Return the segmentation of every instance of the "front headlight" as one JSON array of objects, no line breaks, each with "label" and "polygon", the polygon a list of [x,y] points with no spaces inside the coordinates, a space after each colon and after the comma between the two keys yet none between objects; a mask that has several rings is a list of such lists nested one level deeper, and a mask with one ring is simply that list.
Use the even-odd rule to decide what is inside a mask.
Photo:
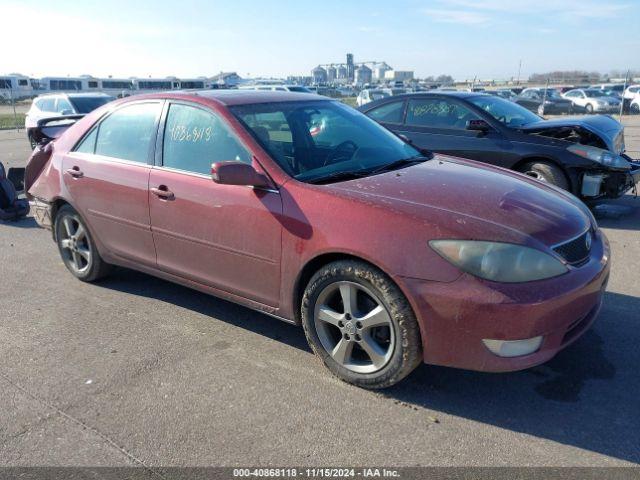
[{"label": "front headlight", "polygon": [[548,254],[532,248],[513,244],[497,242],[464,240],[434,240],[429,242],[430,246],[444,258],[465,272],[487,280],[506,283],[519,283],[545,279],[558,276],[567,272],[568,268],[559,260]]},{"label": "front headlight", "polygon": [[622,157],[613,153],[613,152],[595,147],[578,144],[574,144],[568,147],[569,151],[575,154],[601,164],[609,168],[628,170],[631,168],[630,163]]}]

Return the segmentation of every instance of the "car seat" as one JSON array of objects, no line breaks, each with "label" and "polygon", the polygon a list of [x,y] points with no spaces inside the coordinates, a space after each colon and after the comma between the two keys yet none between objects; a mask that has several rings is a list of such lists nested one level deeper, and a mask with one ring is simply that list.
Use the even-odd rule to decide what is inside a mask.
[{"label": "car seat", "polygon": [[15,221],[27,215],[29,211],[29,202],[25,199],[19,199],[14,185],[7,177],[4,165],[0,161],[0,220],[5,221],[10,220]]}]

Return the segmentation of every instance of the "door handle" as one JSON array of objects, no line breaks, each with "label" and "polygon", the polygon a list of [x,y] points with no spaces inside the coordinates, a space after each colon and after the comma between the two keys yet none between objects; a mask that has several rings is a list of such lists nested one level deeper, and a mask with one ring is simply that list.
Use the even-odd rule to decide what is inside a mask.
[{"label": "door handle", "polygon": [[162,185],[158,187],[150,189],[151,193],[164,200],[171,200],[175,199],[175,197],[174,193],[169,190],[166,186]]},{"label": "door handle", "polygon": [[84,174],[77,166],[75,166],[71,168],[66,170],[66,172],[70,175],[75,178],[82,178]]}]

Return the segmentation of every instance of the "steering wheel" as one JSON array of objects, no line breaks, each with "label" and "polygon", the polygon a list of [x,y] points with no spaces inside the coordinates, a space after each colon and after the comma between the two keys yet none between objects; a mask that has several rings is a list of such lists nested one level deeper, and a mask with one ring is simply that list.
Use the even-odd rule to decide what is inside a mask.
[{"label": "steering wheel", "polygon": [[358,145],[354,142],[350,140],[347,140],[334,147],[330,153],[327,156],[323,166],[334,163],[339,159],[344,156],[346,160],[350,159],[353,155],[358,149]]}]

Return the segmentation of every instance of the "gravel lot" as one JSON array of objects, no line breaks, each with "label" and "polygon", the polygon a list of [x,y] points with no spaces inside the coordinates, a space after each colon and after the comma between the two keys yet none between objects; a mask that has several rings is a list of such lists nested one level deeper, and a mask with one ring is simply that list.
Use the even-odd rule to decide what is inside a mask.
[{"label": "gravel lot", "polygon": [[[219,466],[273,465],[353,466],[410,465],[610,466],[640,464],[640,377],[637,372],[640,364],[640,283],[637,278],[640,252],[640,201],[629,197],[610,203],[628,208],[623,216],[600,219],[612,243],[614,267],[603,311],[591,332],[547,364],[518,374],[484,374],[423,365],[406,382],[381,394],[361,390],[332,379],[310,353],[301,330],[236,305],[135,272],[119,269],[111,278],[94,285],[81,284],[67,273],[48,232],[38,228],[30,218],[15,224],[0,224],[0,465]],[[23,165],[29,151],[24,132],[0,131],[0,160],[11,166]],[[628,119],[627,146],[634,157],[640,157],[640,118]]]}]

